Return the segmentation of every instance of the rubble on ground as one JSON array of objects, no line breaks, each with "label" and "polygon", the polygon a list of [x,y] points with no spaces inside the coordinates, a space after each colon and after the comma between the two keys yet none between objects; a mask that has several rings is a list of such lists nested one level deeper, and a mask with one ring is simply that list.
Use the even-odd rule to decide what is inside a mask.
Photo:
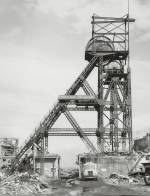
[{"label": "rubble on ground", "polygon": [[121,175],[117,173],[113,173],[108,177],[111,179],[117,179],[125,181],[129,181],[129,177],[127,176]]},{"label": "rubble on ground", "polygon": [[3,177],[3,178],[0,183],[0,195],[4,194],[8,194],[12,195],[19,194],[19,195],[23,194],[40,193],[47,188],[50,188],[48,184],[43,180],[45,179],[40,178],[37,174],[33,175],[28,174],[30,173],[24,172],[26,173],[16,173],[12,175]]},{"label": "rubble on ground", "polygon": [[117,173],[113,173],[109,176],[109,180],[114,184],[125,183],[139,183],[140,181],[138,179],[129,177],[130,176],[125,176]]},{"label": "rubble on ground", "polygon": [[70,168],[66,169],[61,169],[60,172],[60,178],[63,179],[67,179],[78,178],[79,176],[79,170],[74,168]]},{"label": "rubble on ground", "polygon": [[65,187],[71,187],[75,185],[79,185],[79,179],[78,181],[75,177],[74,179],[70,179],[66,180],[65,185]]},{"label": "rubble on ground", "polygon": [[[49,181],[50,179],[51,178],[42,177],[37,174],[31,175],[31,174],[27,172],[21,173],[22,172],[17,172],[11,175],[7,175],[6,173],[0,174],[0,195],[6,194],[11,195],[23,195],[34,194],[41,193],[39,194],[46,193],[48,190],[48,193],[58,191],[56,186],[53,187],[54,179],[51,179],[51,181]],[[71,168],[67,169],[61,169],[61,179],[55,181],[57,182],[58,181],[60,186],[62,183],[62,187],[72,187],[78,185],[79,185],[78,176],[79,173],[77,169],[74,169]],[[46,182],[51,182],[49,184]]]},{"label": "rubble on ground", "polygon": [[78,181],[79,174],[79,170],[74,168],[68,168],[66,169],[61,169],[60,174],[61,181],[64,183],[64,186],[69,188],[70,187],[77,185],[79,185],[79,179]]}]

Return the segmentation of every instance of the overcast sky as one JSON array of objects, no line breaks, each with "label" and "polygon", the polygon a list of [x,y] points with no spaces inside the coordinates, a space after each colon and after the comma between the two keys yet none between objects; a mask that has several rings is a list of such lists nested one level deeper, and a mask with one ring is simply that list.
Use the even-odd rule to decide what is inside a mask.
[{"label": "overcast sky", "polygon": [[[101,16],[114,16],[119,17],[127,13],[127,0],[0,0],[0,95],[0,137],[18,137],[21,145],[26,137],[33,131],[36,126],[57,100],[58,95],[63,94],[70,86],[87,64],[84,58],[84,52],[87,41],[91,38],[91,17],[94,12]],[[150,57],[149,53],[150,43],[150,0],[130,0],[130,16],[136,18],[136,23],[131,26],[131,57],[132,79],[133,115],[133,127],[135,136],[144,134],[150,127]],[[50,138],[50,151],[54,153],[62,153],[66,157],[71,154],[70,159],[73,160],[78,152],[86,150],[79,138],[60,138]],[[86,117],[93,127],[93,123],[90,117]]]}]

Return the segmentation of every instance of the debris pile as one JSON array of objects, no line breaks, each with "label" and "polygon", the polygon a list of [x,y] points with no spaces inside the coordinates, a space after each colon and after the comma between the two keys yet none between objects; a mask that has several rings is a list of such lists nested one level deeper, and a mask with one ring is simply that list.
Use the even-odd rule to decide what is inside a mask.
[{"label": "debris pile", "polygon": [[79,179],[78,181],[79,175],[79,170],[75,168],[68,168],[64,169],[64,168],[60,170],[60,177],[62,184],[66,187],[70,187],[74,186],[79,185]]},{"label": "debris pile", "polygon": [[139,180],[134,178],[131,178],[127,176],[121,175],[117,173],[113,173],[109,176],[109,180],[110,179],[112,183],[116,184],[123,183],[139,183]]},{"label": "debris pile", "polygon": [[129,177],[121,175],[116,173],[112,173],[109,177],[111,179],[117,179],[117,180],[129,182]]},{"label": "debris pile", "polygon": [[70,179],[66,180],[65,187],[71,187],[75,185],[79,185],[79,181],[75,178],[74,179]]},{"label": "debris pile", "polygon": [[60,172],[60,178],[63,179],[67,179],[78,178],[79,176],[79,170],[74,168],[70,168],[66,169],[61,169]]},{"label": "debris pile", "polygon": [[22,194],[39,193],[41,193],[44,189],[49,188],[49,185],[42,179],[36,174],[37,175],[31,175],[26,172],[24,173],[19,173],[6,177],[4,177],[0,183],[0,195],[5,194],[13,194],[11,195],[17,194],[21,195]]}]

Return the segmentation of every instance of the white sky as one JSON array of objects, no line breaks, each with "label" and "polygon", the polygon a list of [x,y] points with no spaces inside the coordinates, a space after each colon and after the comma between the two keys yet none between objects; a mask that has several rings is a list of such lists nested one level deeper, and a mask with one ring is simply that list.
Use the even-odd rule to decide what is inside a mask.
[{"label": "white sky", "polygon": [[[88,63],[84,60],[84,50],[87,42],[91,37],[91,17],[94,12],[101,16],[114,16],[119,17],[127,13],[127,0],[34,0],[0,0],[0,90],[1,94],[0,99],[0,137],[18,137],[21,145],[24,141],[56,101],[59,94],[64,94],[79,74]],[[149,53],[150,41],[150,0],[130,0],[130,16],[136,18],[136,22],[131,28],[131,56],[132,78],[133,117],[134,136],[143,135],[150,127],[150,76],[150,57]],[[79,138],[56,138],[50,138],[50,152],[55,153],[59,153],[63,155],[65,165],[75,162],[75,155],[86,149]],[[87,117],[88,121],[93,125],[89,117]],[[70,155],[70,162],[66,159]]]}]

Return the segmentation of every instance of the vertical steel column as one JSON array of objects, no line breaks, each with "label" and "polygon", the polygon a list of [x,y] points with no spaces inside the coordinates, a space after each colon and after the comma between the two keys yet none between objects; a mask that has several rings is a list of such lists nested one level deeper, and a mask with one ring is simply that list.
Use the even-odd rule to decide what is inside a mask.
[{"label": "vertical steel column", "polygon": [[129,153],[133,152],[132,151],[132,109],[131,94],[131,77],[130,68],[128,68],[128,109],[127,113],[128,117],[128,130],[129,144]]},{"label": "vertical steel column", "polygon": [[45,152],[48,152],[48,131],[46,131],[44,132],[45,144]]},{"label": "vertical steel column", "polygon": [[126,148],[126,130],[125,132],[126,126],[125,127],[126,123],[126,114],[124,110],[123,115],[123,129],[121,137],[123,138],[121,138],[122,140],[122,151],[125,152]]},{"label": "vertical steel column", "polygon": [[33,142],[33,172],[35,175],[35,144]]},{"label": "vertical steel column", "polygon": [[[111,88],[110,95],[110,104],[111,102],[110,111],[110,123],[109,121],[110,125],[110,142],[112,150],[113,153],[114,150],[114,139],[113,141],[114,133],[114,123],[113,114],[114,110],[113,95],[113,91]],[[113,89],[113,84],[112,87]]]},{"label": "vertical steel column", "polygon": [[53,172],[53,177],[55,177],[55,161],[57,160],[53,161],[52,165],[54,166],[52,167],[53,169],[52,168]]},{"label": "vertical steel column", "polygon": [[79,164],[78,162],[79,166],[79,177],[81,180],[82,175],[81,172],[82,172],[81,168],[81,164],[80,155],[78,155],[78,160]]},{"label": "vertical steel column", "polygon": [[[130,32],[129,17],[129,9],[128,11],[128,18],[127,16],[128,20],[127,30],[128,32],[128,129],[129,145],[129,153],[132,153],[132,141],[133,143],[132,136],[132,104],[131,89],[131,77],[130,62]],[[128,4],[129,6],[129,3]]]},{"label": "vertical steel column", "polygon": [[[105,106],[101,105],[100,105],[98,109],[98,112],[97,127],[100,134],[99,133],[99,137],[97,137],[97,147],[99,152],[103,153],[104,151],[104,145],[103,130],[103,107]],[[102,76],[103,72],[103,57],[101,56],[99,57],[98,68],[98,99],[102,100],[103,98],[103,85],[101,85]]]},{"label": "vertical steel column", "polygon": [[60,171],[60,157],[58,157],[58,164],[57,162],[58,166],[58,168],[57,175],[59,179]]},{"label": "vertical steel column", "polygon": [[111,98],[110,96],[112,106],[110,107],[113,107],[111,111],[110,112],[110,132],[111,130],[113,135],[112,148],[112,152],[118,153],[119,144],[118,141],[118,118],[117,103],[117,96],[115,92],[116,84],[116,78],[112,78],[113,82],[113,83],[111,91]]},{"label": "vertical steel column", "polygon": [[122,151],[125,152],[126,150],[126,146],[127,140],[126,142],[126,137],[127,133],[126,135],[127,131],[126,133],[127,126],[126,128],[127,122],[127,114],[126,107],[126,103],[127,93],[126,95],[127,91],[126,86],[125,84],[121,85],[123,86],[123,94],[124,92],[123,101],[124,105],[123,108],[123,112],[122,110],[123,114],[123,131],[121,135],[122,137]]},{"label": "vertical steel column", "polygon": [[[115,152],[118,154],[119,143],[118,138],[118,118],[117,103],[117,97],[115,96],[117,96],[115,92],[114,93],[114,120],[115,118],[114,123],[114,129],[115,141],[114,145],[115,149]],[[116,85],[116,84],[117,83],[113,84]]]},{"label": "vertical steel column", "polygon": [[95,29],[94,20],[94,16],[92,16],[92,39],[94,36]]},{"label": "vertical steel column", "polygon": [[40,163],[40,174],[43,175],[44,175],[44,133],[41,133],[41,155],[40,160],[41,158]]}]

